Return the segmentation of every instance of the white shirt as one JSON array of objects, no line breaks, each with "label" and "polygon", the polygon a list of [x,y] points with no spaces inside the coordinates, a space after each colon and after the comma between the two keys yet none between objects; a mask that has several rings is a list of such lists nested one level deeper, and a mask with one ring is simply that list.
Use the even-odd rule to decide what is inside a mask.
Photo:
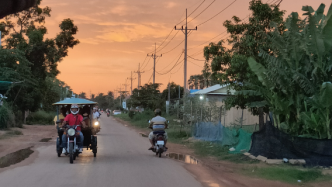
[{"label": "white shirt", "polygon": [[97,111],[93,113],[93,119],[96,119],[100,116],[98,111]]}]

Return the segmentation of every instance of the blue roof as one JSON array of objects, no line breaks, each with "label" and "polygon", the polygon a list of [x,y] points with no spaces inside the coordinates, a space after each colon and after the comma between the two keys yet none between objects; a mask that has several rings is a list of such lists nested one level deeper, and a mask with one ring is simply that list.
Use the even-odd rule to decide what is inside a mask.
[{"label": "blue roof", "polygon": [[76,104],[80,105],[93,104],[97,104],[97,103],[92,101],[80,98],[68,98],[66,99],[65,99],[56,103],[52,104],[55,105],[63,105]]},{"label": "blue roof", "polygon": [[195,92],[200,91],[200,89],[192,89],[190,90],[190,94],[191,94]]}]

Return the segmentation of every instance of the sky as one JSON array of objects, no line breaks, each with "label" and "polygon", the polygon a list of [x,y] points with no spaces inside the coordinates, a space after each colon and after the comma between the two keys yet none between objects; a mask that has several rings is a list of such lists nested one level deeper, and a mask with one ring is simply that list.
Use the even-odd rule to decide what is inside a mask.
[{"label": "sky", "polygon": [[[198,25],[197,31],[192,31],[188,38],[188,55],[193,58],[188,58],[187,81],[191,75],[200,74],[204,64],[203,57],[203,47],[212,42],[217,42],[227,37],[226,30],[222,23],[235,15],[241,18],[245,18],[250,14],[249,7],[249,0],[196,0],[120,0],[42,0],[41,7],[48,6],[52,9],[51,17],[47,18],[45,25],[48,29],[47,37],[53,37],[60,32],[59,25],[62,20],[69,18],[73,20],[79,31],[75,37],[80,40],[80,44],[69,50],[68,56],[57,66],[61,72],[57,77],[68,84],[75,93],[85,92],[89,96],[93,94],[106,93],[110,91],[130,89],[131,82],[128,78],[133,74],[133,89],[137,87],[138,83],[136,71],[141,63],[142,78],[141,85],[152,82],[153,58],[148,56],[157,46],[157,56],[163,56],[156,59],[156,83],[162,83],[161,89],[165,89],[169,81],[174,82],[183,86],[184,79],[183,56],[180,56],[184,49],[184,34],[180,31],[173,30],[175,25],[180,27],[186,22],[181,22],[185,17],[185,10],[188,9],[188,28],[193,29]],[[326,12],[332,0],[283,0],[280,5],[281,9],[286,11],[285,16],[295,11],[302,14],[301,9],[303,5],[310,5],[316,10],[321,3],[326,3]],[[222,12],[209,21],[209,19],[221,11]],[[262,0],[269,3],[277,0]],[[172,68],[178,61],[178,65]],[[196,9],[195,13],[189,14]]]}]

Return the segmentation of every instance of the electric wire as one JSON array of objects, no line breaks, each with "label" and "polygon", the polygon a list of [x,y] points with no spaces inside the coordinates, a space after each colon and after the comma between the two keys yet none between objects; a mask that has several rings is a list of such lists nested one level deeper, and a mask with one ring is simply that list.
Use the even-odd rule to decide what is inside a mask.
[{"label": "electric wire", "polygon": [[188,55],[186,56],[194,60],[199,61],[204,61],[205,62],[207,60],[200,60],[192,57]]},{"label": "electric wire", "polygon": [[175,64],[174,65],[171,69],[166,72],[162,73],[160,73],[157,71],[156,71],[159,75],[163,75],[167,74],[172,71],[175,67],[179,65],[181,63],[178,63],[180,59],[181,58],[183,53],[182,53]]},{"label": "electric wire", "polygon": [[192,19],[187,23],[189,23],[195,19],[199,16],[207,9],[217,0],[213,0],[206,8],[197,15]]},{"label": "electric wire", "polygon": [[[200,5],[197,5],[199,6],[195,8],[187,17],[188,17],[194,13],[205,1],[206,0],[203,0]],[[187,19],[185,17],[183,20],[176,24],[177,25],[178,25]]]},{"label": "electric wire", "polygon": [[[145,62],[148,56],[146,56],[142,64],[142,68],[143,67]],[[147,61],[147,63],[148,63],[148,62]],[[143,68],[143,69],[144,69],[145,68]]]},{"label": "electric wire", "polygon": [[176,32],[174,36],[169,40],[167,44],[163,46],[160,50],[155,51],[158,52],[159,52],[165,48],[175,37],[179,32],[180,31]]},{"label": "electric wire", "polygon": [[[142,65],[141,71],[142,71],[146,68],[148,64],[151,59],[150,57],[143,68],[143,66]],[[147,58],[147,57],[146,56],[146,58]]]},{"label": "electric wire", "polygon": [[[181,68],[181,65],[178,70],[177,69],[174,73],[170,73],[172,76],[172,74],[176,74]],[[183,62],[183,61],[182,60],[182,62]]]},{"label": "electric wire", "polygon": [[187,61],[199,67],[203,68],[203,66],[201,66],[191,61]]},{"label": "electric wire", "polygon": [[202,25],[211,20],[223,12],[236,2],[238,0],[234,0],[233,2],[229,4],[229,5],[219,12],[207,20],[197,25],[198,26]]},{"label": "electric wire", "polygon": [[159,70],[162,71],[168,67],[176,60],[182,56],[183,52],[182,50],[181,53],[180,52],[179,57],[177,57],[170,63],[168,63],[167,67],[166,65],[163,69]]},{"label": "electric wire", "polygon": [[[161,47],[171,34],[174,30],[173,27],[170,32],[167,36],[163,41],[156,49],[157,50]],[[195,12],[206,0],[203,0],[189,15],[189,16]],[[175,25],[177,25],[183,22],[185,19],[184,19],[177,24]],[[150,52],[151,53],[154,51]]]},{"label": "electric wire", "polygon": [[[172,27],[171,31],[163,41],[156,49],[157,51],[159,49],[168,38],[174,30]],[[154,51],[150,52],[151,53]]]}]

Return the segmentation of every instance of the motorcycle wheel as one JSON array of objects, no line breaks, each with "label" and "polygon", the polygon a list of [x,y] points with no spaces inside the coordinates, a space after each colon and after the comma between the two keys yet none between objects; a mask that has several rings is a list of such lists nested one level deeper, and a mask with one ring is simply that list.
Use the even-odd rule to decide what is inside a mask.
[{"label": "motorcycle wheel", "polygon": [[74,147],[73,143],[70,143],[69,146],[69,151],[70,163],[72,164],[74,159],[72,158],[74,157],[73,148]]},{"label": "motorcycle wheel", "polygon": [[77,155],[76,151],[74,154],[73,152],[73,160],[75,160],[77,156]]},{"label": "motorcycle wheel", "polygon": [[96,157],[96,153],[94,151],[94,157]]},{"label": "motorcycle wheel", "polygon": [[159,151],[159,159],[161,157],[162,151]]},{"label": "motorcycle wheel", "polygon": [[57,151],[58,158],[59,157],[61,157],[61,151]]}]

